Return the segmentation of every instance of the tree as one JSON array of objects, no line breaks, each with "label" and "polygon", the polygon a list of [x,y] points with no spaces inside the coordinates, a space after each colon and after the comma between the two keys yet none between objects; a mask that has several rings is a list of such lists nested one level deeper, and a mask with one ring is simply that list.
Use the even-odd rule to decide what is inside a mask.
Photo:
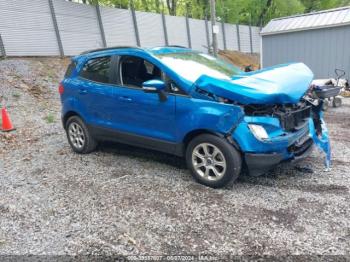
[{"label": "tree", "polygon": [[271,8],[272,4],[272,0],[267,0],[263,7],[261,11],[258,19],[258,23],[259,25],[263,25],[264,21],[264,17],[265,18],[268,11]]},{"label": "tree", "polygon": [[176,14],[177,4],[178,0],[166,0],[166,2],[169,14],[172,15],[176,16]]},{"label": "tree", "polygon": [[[230,23],[234,23],[249,24],[259,26],[263,26],[274,18],[322,10],[348,5],[350,4],[350,0],[216,0],[217,18],[222,21]],[[98,3],[103,6],[111,6],[119,8],[129,8],[132,1],[135,9],[140,11],[153,12],[159,13],[163,12],[167,14],[183,16],[187,14],[192,18],[203,19],[208,14],[209,8],[209,0],[73,0],[90,4],[94,4]]]}]

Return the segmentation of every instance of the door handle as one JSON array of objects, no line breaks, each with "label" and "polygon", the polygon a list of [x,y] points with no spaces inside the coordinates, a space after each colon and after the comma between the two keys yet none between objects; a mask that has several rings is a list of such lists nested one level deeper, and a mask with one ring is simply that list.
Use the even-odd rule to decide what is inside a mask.
[{"label": "door handle", "polygon": [[88,93],[89,92],[85,89],[79,89],[79,94],[82,94],[83,95]]},{"label": "door handle", "polygon": [[127,102],[132,102],[132,99],[129,97],[125,96],[121,96],[120,95],[119,100]]}]

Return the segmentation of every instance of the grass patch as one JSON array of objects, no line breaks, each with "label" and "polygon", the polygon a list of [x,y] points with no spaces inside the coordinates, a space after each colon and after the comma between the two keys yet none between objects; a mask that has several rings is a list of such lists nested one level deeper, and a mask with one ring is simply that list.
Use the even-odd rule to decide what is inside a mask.
[{"label": "grass patch", "polygon": [[14,96],[12,97],[18,98],[22,95],[21,94],[17,92],[11,95]]},{"label": "grass patch", "polygon": [[46,122],[50,124],[55,122],[55,119],[53,114],[51,113],[49,113],[45,118]]}]

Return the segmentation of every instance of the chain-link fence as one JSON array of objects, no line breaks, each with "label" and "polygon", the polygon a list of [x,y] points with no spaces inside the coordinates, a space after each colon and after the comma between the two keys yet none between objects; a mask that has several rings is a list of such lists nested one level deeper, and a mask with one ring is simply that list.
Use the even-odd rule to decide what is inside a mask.
[{"label": "chain-link fence", "polygon": [[[0,0],[0,29],[3,45],[0,44],[0,52],[8,56],[53,56],[57,55],[66,56],[76,55],[86,50],[102,47],[113,46],[135,46],[148,47],[170,45],[180,45],[207,52],[211,41],[211,25],[209,21],[161,14],[142,12],[132,9],[122,9],[88,5],[61,0]],[[218,36],[218,43],[219,49],[235,50],[250,53],[260,53],[260,44],[259,27],[222,23],[220,25],[220,32]]]}]

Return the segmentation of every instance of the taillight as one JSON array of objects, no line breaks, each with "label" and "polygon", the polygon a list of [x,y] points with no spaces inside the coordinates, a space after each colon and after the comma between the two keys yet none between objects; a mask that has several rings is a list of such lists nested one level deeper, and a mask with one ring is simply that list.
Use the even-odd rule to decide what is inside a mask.
[{"label": "taillight", "polygon": [[60,95],[62,95],[64,92],[64,87],[62,83],[60,83],[58,90]]}]

